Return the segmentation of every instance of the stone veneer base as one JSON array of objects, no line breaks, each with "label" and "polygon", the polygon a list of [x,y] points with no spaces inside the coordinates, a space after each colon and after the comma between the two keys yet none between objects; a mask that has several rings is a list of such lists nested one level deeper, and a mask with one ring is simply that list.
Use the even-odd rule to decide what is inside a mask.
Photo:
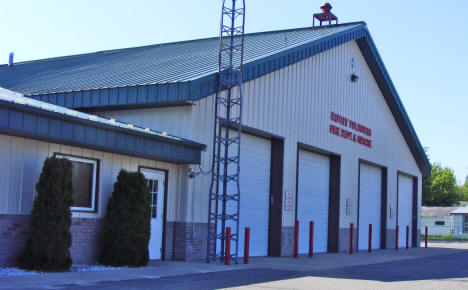
[{"label": "stone veneer base", "polygon": [[396,229],[387,229],[386,236],[387,237],[386,242],[386,249],[395,249]]},{"label": "stone veneer base", "polygon": [[[340,252],[342,252],[349,251],[350,247],[350,228],[340,228],[339,231],[339,243],[338,248]],[[358,229],[354,228],[353,233],[353,248],[355,252],[357,249],[357,230]]]},{"label": "stone veneer base", "polygon": [[293,256],[294,248],[294,226],[283,226],[282,228],[281,241],[281,256]]},{"label": "stone veneer base", "polygon": [[[87,218],[72,218],[72,224],[70,230],[72,234],[72,244],[70,253],[74,264],[89,264],[96,263],[98,259],[100,232],[102,221],[101,219]],[[29,215],[16,215],[0,214],[0,246],[0,266],[9,266],[16,265],[18,256],[21,252],[28,236],[29,220]]]},{"label": "stone veneer base", "polygon": [[23,248],[28,234],[29,222],[29,216],[25,215],[11,215],[1,214],[0,218],[0,266],[11,266],[16,264],[18,255],[19,255]]},{"label": "stone veneer base", "polygon": [[[207,223],[166,222],[165,248],[164,257],[167,260],[201,260],[206,258],[206,253]],[[74,264],[93,264],[98,262],[99,256],[100,238],[103,219],[89,218],[72,218],[72,224],[70,230],[72,237],[72,245],[70,249],[70,253]],[[0,266],[14,266],[17,262],[17,258],[23,248],[28,235],[29,221],[29,215],[18,215],[0,214],[0,256]]]},{"label": "stone veneer base", "polygon": [[[206,258],[206,244],[208,224],[204,223],[176,222],[166,222],[165,249],[165,259],[186,261],[191,260],[202,260]],[[100,236],[102,225],[102,219],[89,218],[72,218],[72,224],[70,230],[72,234],[72,244],[70,251],[74,264],[92,264],[98,262]],[[28,234],[29,220],[29,215],[12,215],[0,214],[0,258],[0,266],[8,266],[15,265],[17,258],[23,247]],[[281,244],[281,256],[292,256],[294,243],[294,227],[289,226],[282,227]],[[339,251],[349,251],[349,228],[340,228],[339,233]],[[387,229],[387,239],[386,243],[387,249],[394,249],[395,241],[395,230]],[[354,233],[354,248],[356,251],[357,236],[357,232],[355,228]],[[420,239],[420,231],[418,230],[418,246]]]},{"label": "stone veneer base", "polygon": [[[166,259],[179,260],[179,261],[200,260],[206,259],[207,247],[207,237],[208,223],[176,222],[168,222],[166,228]],[[170,232],[172,233],[172,238],[167,234]],[[170,244],[172,245],[172,249],[167,246]]]}]

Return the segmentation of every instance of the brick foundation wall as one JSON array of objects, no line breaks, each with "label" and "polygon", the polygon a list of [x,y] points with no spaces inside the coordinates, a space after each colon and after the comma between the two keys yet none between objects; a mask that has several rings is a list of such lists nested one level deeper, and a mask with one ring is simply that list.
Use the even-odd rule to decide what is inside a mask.
[{"label": "brick foundation wall", "polygon": [[[339,251],[342,252],[349,251],[350,233],[350,228],[340,228],[339,231]],[[357,249],[357,230],[358,229],[354,228],[353,235],[353,246],[355,252]]]},{"label": "brick foundation wall", "polygon": [[[177,222],[171,222],[173,228],[172,259],[175,260],[185,261],[194,260],[202,260],[206,258],[206,251],[207,243],[206,245],[208,224],[206,223]],[[168,249],[169,244],[166,244],[166,249]]]},{"label": "brick foundation wall", "polygon": [[[166,226],[165,247],[165,260],[201,260],[206,258],[206,253],[207,223],[167,222]],[[74,264],[93,264],[97,263],[99,256],[99,248],[101,231],[103,223],[103,219],[87,218],[72,218],[72,224],[70,229],[72,236],[72,245],[70,249],[70,253]],[[29,220],[29,215],[9,215],[1,214],[0,219],[0,266],[11,266],[16,264],[18,256],[22,250],[28,236]]]},{"label": "brick foundation wall", "polygon": [[173,250],[174,232],[175,222],[166,221],[166,225],[165,240],[165,244],[163,248],[164,254],[164,259],[167,260],[173,260]]},{"label": "brick foundation wall", "polygon": [[28,235],[29,221],[29,216],[25,215],[10,215],[0,214],[0,266],[10,266],[16,264],[18,255],[20,254],[23,248]]},{"label": "brick foundation wall", "polygon": [[101,231],[103,223],[103,219],[87,218],[72,218],[72,224],[70,230],[72,237],[72,245],[70,249],[70,253],[74,264],[92,264],[97,263],[99,256],[99,247],[101,235]]},{"label": "brick foundation wall", "polygon": [[387,229],[386,236],[386,249],[395,249],[396,229]]},{"label": "brick foundation wall", "polygon": [[294,227],[292,226],[283,226],[282,228],[281,241],[281,256],[292,256],[294,251]]},{"label": "brick foundation wall", "polygon": [[[72,218],[72,224],[70,230],[72,234],[72,245],[70,249],[70,253],[74,264],[92,264],[97,262],[99,250],[100,232],[102,225],[102,219],[84,218]],[[16,265],[18,256],[21,252],[28,236],[29,226],[29,215],[10,215],[0,214],[0,266],[9,266]]]}]

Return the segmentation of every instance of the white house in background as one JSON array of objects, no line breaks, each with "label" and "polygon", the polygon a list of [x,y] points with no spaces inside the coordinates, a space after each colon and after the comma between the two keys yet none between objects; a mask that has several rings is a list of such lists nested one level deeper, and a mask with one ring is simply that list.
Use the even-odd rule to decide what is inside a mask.
[{"label": "white house in background", "polygon": [[423,206],[421,209],[421,233],[424,234],[425,232],[425,227],[428,227],[428,236],[441,236],[453,233],[453,223],[451,213],[458,208],[456,207],[427,207]]},{"label": "white house in background", "polygon": [[458,208],[451,212],[452,221],[453,233],[456,238],[464,238],[468,237],[468,206],[464,206]]}]

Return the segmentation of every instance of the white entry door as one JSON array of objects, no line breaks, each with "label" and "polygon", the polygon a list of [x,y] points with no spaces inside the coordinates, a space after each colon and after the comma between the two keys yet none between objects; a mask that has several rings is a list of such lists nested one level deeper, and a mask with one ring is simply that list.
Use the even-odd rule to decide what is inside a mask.
[{"label": "white entry door", "polygon": [[[270,172],[271,148],[271,141],[266,139],[246,134],[242,134],[241,143],[240,168],[240,207],[239,230],[238,257],[242,257],[244,253],[244,231],[245,227],[250,227],[250,239],[249,252],[250,256],[268,256],[268,250],[269,202]],[[231,213],[235,212],[235,202],[229,201],[227,205],[227,213]],[[229,194],[236,191],[233,181],[227,188]],[[230,226],[234,231],[235,225],[233,221],[228,221],[225,226]],[[231,254],[235,252],[234,244],[231,247]],[[220,222],[218,224],[218,233],[221,232]],[[231,130],[229,134],[237,134],[236,131]],[[219,204],[218,209],[218,213],[220,213],[221,207]],[[219,242],[216,249],[220,249]],[[222,194],[222,186],[220,186],[220,191]],[[234,165],[229,171],[234,170]]]},{"label": "white entry door", "polygon": [[400,248],[406,247],[406,226],[409,226],[409,245],[411,248],[412,242],[412,220],[413,198],[413,180],[409,177],[399,174],[398,177],[398,216],[399,234],[398,232],[399,239],[398,244]]},{"label": "white entry door", "polygon": [[328,220],[329,198],[330,159],[328,156],[317,154],[302,150],[299,153],[298,180],[298,199],[297,218],[300,222],[299,229],[299,253],[308,253],[309,249],[309,222],[314,221],[314,252],[326,252],[328,239]]},{"label": "white entry door", "polygon": [[164,193],[165,179],[165,173],[161,171],[143,168],[145,169],[139,169],[144,175],[148,185],[150,191],[151,197],[151,203],[147,206],[150,206],[151,210],[151,232],[149,244],[149,255],[150,259],[161,259],[162,249],[162,240],[163,218]]},{"label": "white entry door", "polygon": [[360,167],[360,173],[359,212],[358,239],[358,250],[364,250],[368,249],[369,233],[369,224],[372,224],[372,249],[380,249],[381,208],[381,200],[382,170],[377,167],[361,164]]}]

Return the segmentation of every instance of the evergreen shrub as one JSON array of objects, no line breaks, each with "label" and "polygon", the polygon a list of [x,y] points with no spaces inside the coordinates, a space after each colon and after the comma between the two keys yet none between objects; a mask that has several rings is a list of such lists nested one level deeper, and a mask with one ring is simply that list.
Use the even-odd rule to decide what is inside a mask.
[{"label": "evergreen shrub", "polygon": [[35,187],[37,192],[33,205],[30,217],[29,235],[24,248],[18,259],[18,263],[21,268],[42,271],[65,271],[70,268],[72,261],[69,250],[71,243],[71,235],[70,231],[71,221],[71,212],[73,188],[72,187],[72,163],[68,160],[64,158],[60,158],[50,157],[45,160],[39,179]]},{"label": "evergreen shrub", "polygon": [[100,263],[104,265],[117,266],[129,266],[133,267],[146,266],[149,259],[148,245],[150,236],[150,193],[142,173],[138,172],[128,172],[122,169],[119,173],[117,180],[114,184],[114,189],[107,206],[107,211],[105,216],[101,242]]}]

